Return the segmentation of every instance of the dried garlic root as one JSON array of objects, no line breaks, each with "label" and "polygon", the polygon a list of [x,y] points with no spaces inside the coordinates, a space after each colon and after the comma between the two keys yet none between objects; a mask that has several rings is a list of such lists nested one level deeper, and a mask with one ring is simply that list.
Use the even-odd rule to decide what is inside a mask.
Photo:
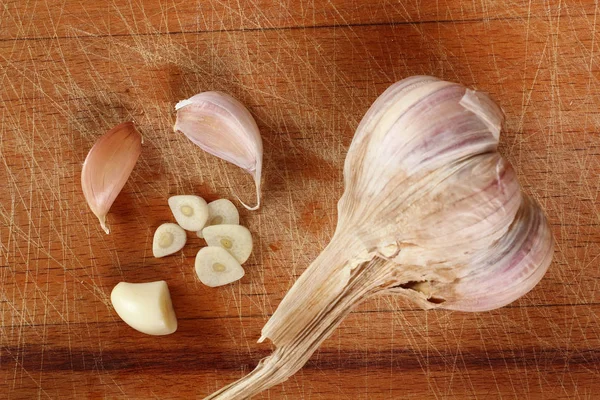
[{"label": "dried garlic root", "polygon": [[169,290],[166,281],[155,281],[157,282],[139,283],[133,283],[121,282],[114,287],[111,293],[111,301],[114,308],[121,319],[131,327],[143,333],[151,335],[166,335],[174,333],[177,328],[177,319],[172,304]]},{"label": "dried garlic root", "polygon": [[233,255],[238,262],[242,265],[249,257],[253,249],[252,235],[248,229],[240,225],[221,224],[209,226],[203,229],[203,235],[206,241],[209,246],[219,246],[223,248]]},{"label": "dried garlic root", "polygon": [[196,231],[200,230],[204,227],[209,215],[207,203],[203,198],[193,195],[177,195],[169,198],[168,201],[169,206],[178,224],[184,229],[190,231]]},{"label": "dried garlic root", "polygon": [[173,223],[164,223],[156,229],[153,239],[153,255],[157,258],[163,257],[174,253],[182,249],[186,243],[187,238],[185,230],[178,225]]},{"label": "dried garlic root", "polygon": [[195,262],[195,270],[198,277],[202,283],[210,287],[216,287],[225,285],[231,283],[240,279],[244,276],[245,272],[238,261],[224,249],[220,247],[209,246],[201,249],[197,254]]},{"label": "dried garlic root", "polygon": [[[212,202],[208,203],[209,216],[207,221],[205,227],[214,225],[225,224],[239,225],[239,212],[233,203],[227,199],[219,199]],[[202,230],[198,230],[197,235],[199,238],[203,238]]]}]

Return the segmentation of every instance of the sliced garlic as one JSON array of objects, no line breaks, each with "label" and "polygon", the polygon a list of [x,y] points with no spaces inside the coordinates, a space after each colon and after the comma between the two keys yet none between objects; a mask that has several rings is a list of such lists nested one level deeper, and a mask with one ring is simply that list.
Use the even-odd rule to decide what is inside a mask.
[{"label": "sliced garlic", "polygon": [[223,248],[233,255],[241,265],[249,258],[252,251],[253,246],[251,233],[248,229],[240,225],[220,224],[222,225],[214,225],[204,228],[202,232],[206,241],[209,246],[219,246]]},{"label": "sliced garlic", "polygon": [[164,223],[156,229],[153,240],[153,253],[154,257],[159,258],[175,253],[183,248],[187,239],[186,232],[179,225],[172,223]]},{"label": "sliced garlic", "polygon": [[[212,202],[208,203],[209,216],[207,221],[205,227],[214,225],[225,224],[239,225],[239,212],[233,203],[227,199],[219,199]],[[196,233],[198,237],[203,238],[202,229]]]},{"label": "sliced garlic", "polygon": [[220,247],[207,246],[201,249],[197,254],[195,262],[195,270],[200,281],[204,284],[210,287],[216,287],[228,284],[238,280],[244,276],[245,272],[238,261],[224,249]]},{"label": "sliced garlic", "polygon": [[113,289],[111,293],[111,300],[112,304],[120,318],[131,327],[143,333],[151,335],[167,335],[175,332],[177,328],[177,319],[172,304],[169,290],[166,281],[155,281],[157,282],[139,283],[134,283],[120,282]]},{"label": "sliced garlic", "polygon": [[200,230],[204,227],[209,215],[207,204],[204,199],[198,196],[190,195],[177,195],[169,198],[168,203],[177,222],[183,229],[190,231],[196,231]]},{"label": "sliced garlic", "polygon": [[109,230],[106,224],[106,215],[118,195],[124,186],[134,167],[141,152],[142,138],[132,122],[126,122],[116,126],[99,138],[89,152],[84,162],[81,174],[81,181],[83,193],[90,208],[97,217],[103,230],[108,234]]},{"label": "sliced garlic", "polygon": [[174,132],[181,132],[193,142],[205,151],[236,165],[252,175],[256,190],[256,206],[251,207],[240,201],[243,206],[251,210],[257,210],[260,205],[260,191],[263,149],[261,136],[255,121],[251,114],[238,100],[227,94],[215,91],[211,91],[198,94],[186,100],[181,101],[176,105],[177,117],[174,127]]}]

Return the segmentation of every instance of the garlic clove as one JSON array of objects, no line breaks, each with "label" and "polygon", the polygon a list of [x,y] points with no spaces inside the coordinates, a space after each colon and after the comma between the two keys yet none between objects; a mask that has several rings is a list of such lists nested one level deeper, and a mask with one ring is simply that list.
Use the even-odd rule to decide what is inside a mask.
[{"label": "garlic clove", "polygon": [[84,162],[81,175],[81,183],[83,192],[90,209],[97,217],[103,230],[108,234],[109,230],[106,224],[106,215],[118,195],[124,186],[134,167],[141,152],[142,142],[142,137],[135,128],[133,122],[126,122],[116,126],[100,137],[89,152]]},{"label": "garlic clove", "polygon": [[[205,227],[214,225],[225,224],[239,225],[239,212],[233,203],[227,199],[219,199],[212,202],[208,203],[209,216],[207,221]],[[196,233],[199,238],[203,238],[202,229]]]},{"label": "garlic clove", "polygon": [[198,94],[186,100],[180,101],[176,106],[177,116],[173,131],[181,132],[193,142],[205,151],[236,165],[249,173],[253,177],[256,190],[256,206],[251,207],[240,201],[245,208],[252,210],[258,209],[260,205],[260,193],[263,149],[261,136],[255,121],[251,114],[238,100],[227,94],[215,91],[211,91]]},{"label": "garlic clove", "polygon": [[187,239],[186,232],[179,225],[172,223],[164,223],[156,229],[153,239],[153,253],[154,257],[159,258],[175,253],[183,248]]},{"label": "garlic clove", "polygon": [[206,241],[209,246],[219,246],[223,248],[233,255],[238,262],[242,265],[249,257],[253,249],[252,235],[248,229],[240,225],[220,224],[222,225],[217,225],[209,226],[203,229],[203,235]]},{"label": "garlic clove", "polygon": [[184,229],[190,231],[196,231],[200,230],[204,227],[209,215],[207,204],[204,199],[198,196],[190,195],[177,195],[169,198],[168,201],[169,206],[178,224]]},{"label": "garlic clove", "polygon": [[210,287],[216,287],[225,285],[231,283],[240,279],[244,276],[245,272],[238,261],[229,253],[224,248],[209,246],[201,249],[197,254],[195,262],[195,270],[198,277],[203,284]]},{"label": "garlic clove", "polygon": [[174,333],[177,329],[177,319],[172,304],[169,290],[166,281],[155,281],[157,282],[135,283],[120,282],[113,289],[111,293],[111,302],[115,310],[121,319],[131,327],[143,333],[151,335],[166,335]]}]

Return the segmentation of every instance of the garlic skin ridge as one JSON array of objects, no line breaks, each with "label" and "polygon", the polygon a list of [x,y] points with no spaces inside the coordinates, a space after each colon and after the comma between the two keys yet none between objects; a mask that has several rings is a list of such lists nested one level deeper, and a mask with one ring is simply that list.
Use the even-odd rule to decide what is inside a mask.
[{"label": "garlic skin ridge", "polygon": [[180,132],[205,151],[237,166],[243,169],[253,177],[256,193],[256,206],[249,206],[243,202],[236,196],[242,205],[249,210],[256,210],[260,207],[261,195],[260,197],[263,151],[262,139],[257,125],[253,117],[244,105],[230,95],[216,91],[209,91],[197,94],[188,99],[178,102],[175,108],[177,112],[177,118],[173,128],[175,132]]},{"label": "garlic skin ridge", "polygon": [[355,305],[372,296],[384,294],[399,294],[408,297],[424,308],[438,308],[465,311],[485,311],[504,306],[530,291],[544,275],[551,262],[554,242],[546,217],[538,205],[521,191],[516,175],[510,164],[496,152],[503,115],[501,110],[486,94],[467,89],[461,85],[425,76],[414,76],[393,84],[374,103],[361,121],[348,151],[344,167],[345,190],[338,204],[338,224],[330,243],[295,283],[264,327],[259,342],[269,338],[275,346],[273,354],[262,360],[254,371],[205,399],[239,399],[248,398],[285,380],[300,369]]}]

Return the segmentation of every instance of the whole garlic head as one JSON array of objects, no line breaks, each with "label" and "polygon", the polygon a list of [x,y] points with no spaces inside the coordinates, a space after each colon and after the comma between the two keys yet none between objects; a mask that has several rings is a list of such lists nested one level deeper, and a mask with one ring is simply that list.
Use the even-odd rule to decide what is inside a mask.
[{"label": "whole garlic head", "polygon": [[503,116],[502,111],[486,94],[467,89],[461,85],[425,76],[416,76],[395,83],[377,99],[360,123],[348,152],[344,167],[345,191],[338,204],[338,224],[330,243],[295,283],[264,327],[259,342],[268,338],[277,346],[272,355],[262,360],[252,373],[206,398],[209,399],[238,399],[247,398],[285,380],[302,367],[322,341],[326,339],[355,305],[372,296],[388,293],[401,294],[409,297],[425,308],[443,308],[466,311],[482,311],[501,307],[517,299],[535,286],[549,267],[553,251],[553,240],[548,223],[540,207],[522,192],[514,170],[496,151]]}]

